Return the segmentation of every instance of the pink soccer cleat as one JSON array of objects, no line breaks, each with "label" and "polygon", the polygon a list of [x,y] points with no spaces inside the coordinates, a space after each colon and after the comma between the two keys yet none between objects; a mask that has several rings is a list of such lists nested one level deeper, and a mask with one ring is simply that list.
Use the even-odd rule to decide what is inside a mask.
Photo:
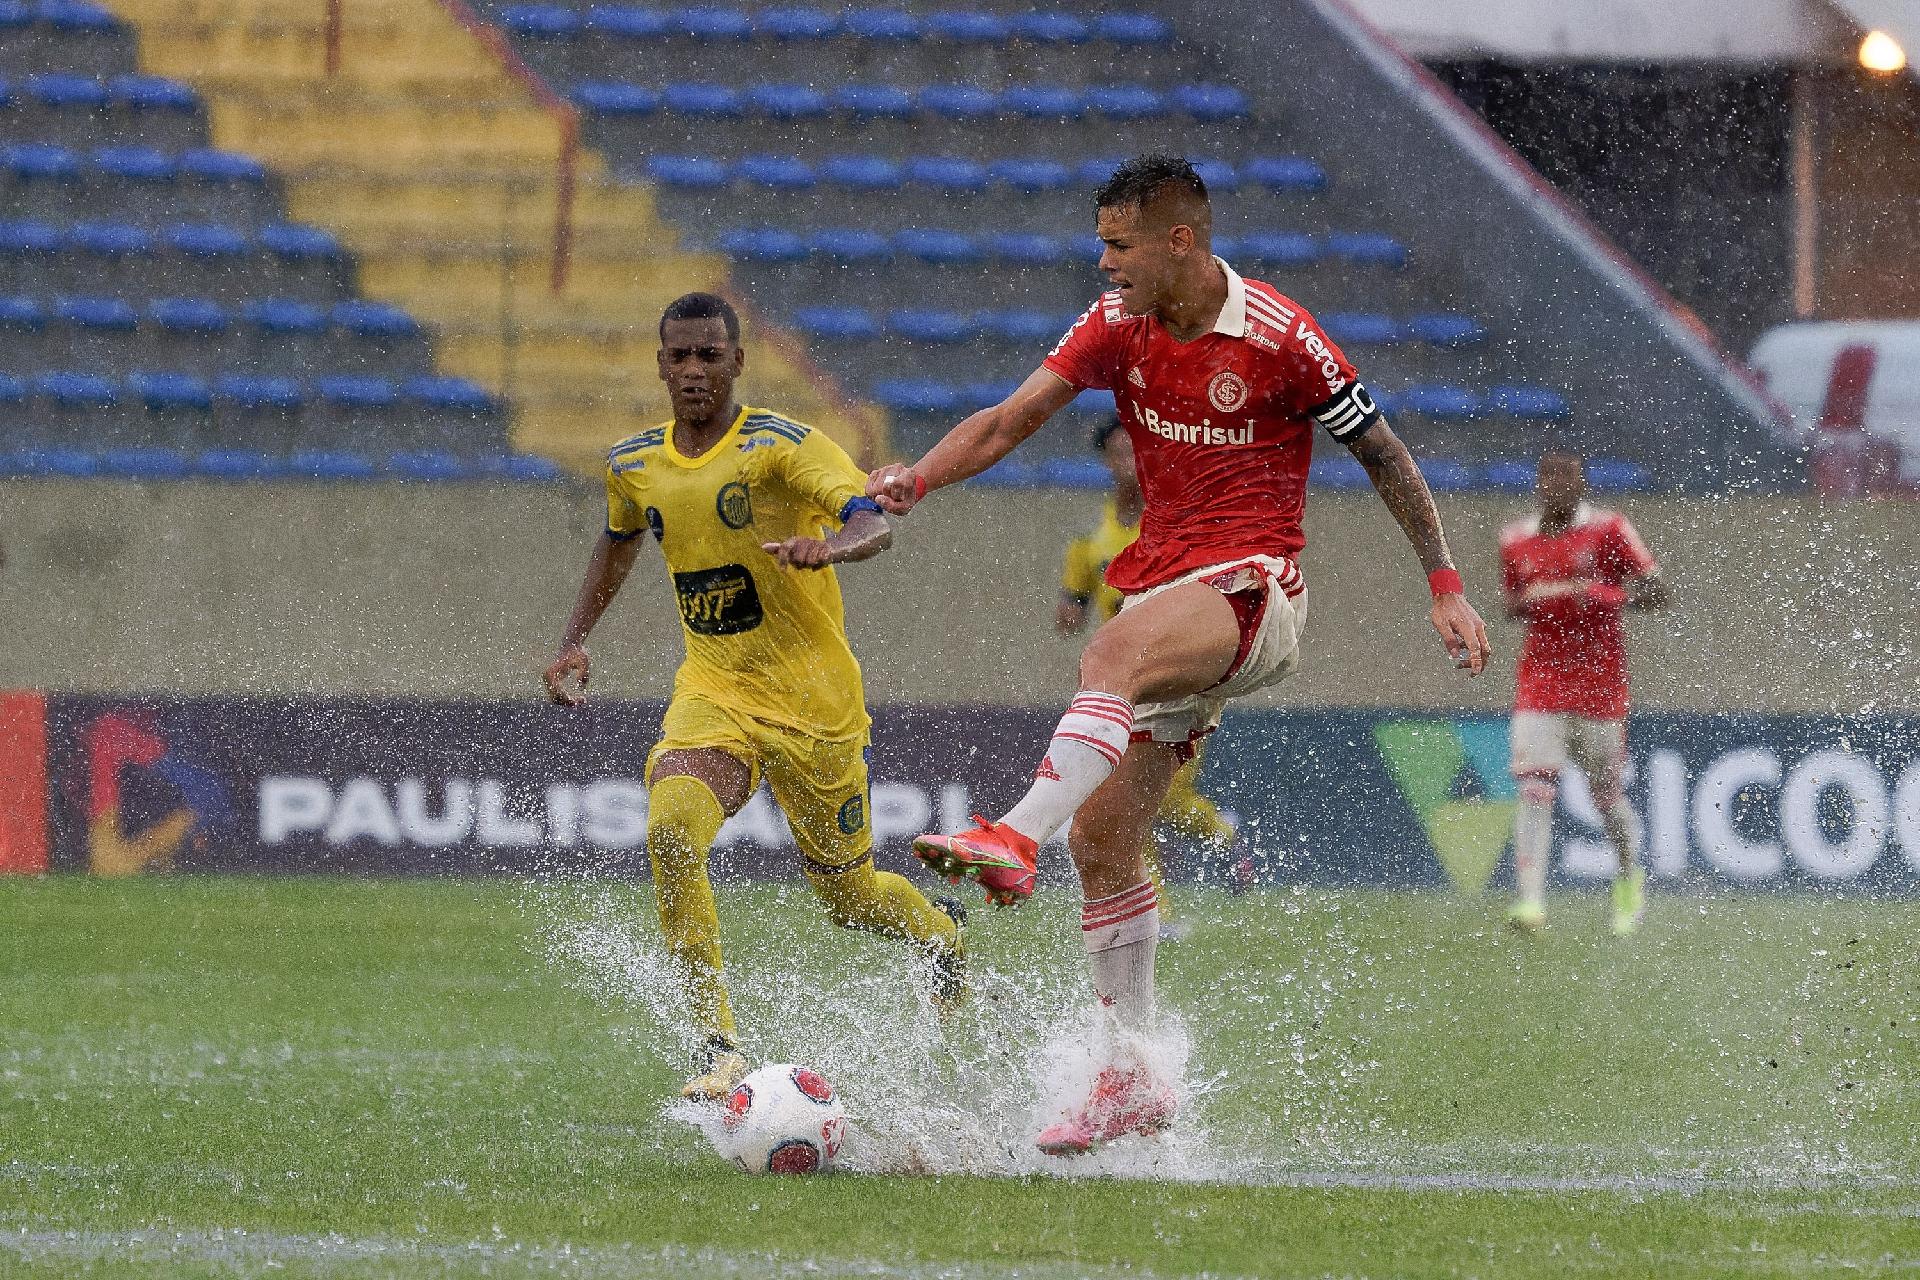
[{"label": "pink soccer cleat", "polygon": [[990,823],[974,814],[975,829],[953,835],[922,835],[913,841],[912,850],[931,870],[957,884],[964,876],[977,880],[985,891],[988,902],[997,905],[1012,905],[1030,897],[1035,887],[1038,844],[1004,824]]},{"label": "pink soccer cleat", "polygon": [[1035,1143],[1046,1155],[1071,1156],[1086,1154],[1104,1144],[1131,1134],[1154,1135],[1171,1127],[1178,1104],[1173,1090],[1142,1068],[1105,1067],[1100,1073],[1085,1104],[1067,1118],[1042,1130]]}]

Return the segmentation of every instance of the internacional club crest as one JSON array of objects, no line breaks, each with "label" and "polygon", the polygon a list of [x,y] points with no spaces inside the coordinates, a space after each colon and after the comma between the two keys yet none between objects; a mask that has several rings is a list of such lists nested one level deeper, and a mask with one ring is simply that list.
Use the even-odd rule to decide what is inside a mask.
[{"label": "internacional club crest", "polygon": [[1208,397],[1214,408],[1222,413],[1235,413],[1245,406],[1249,398],[1249,387],[1244,379],[1231,370],[1222,370],[1211,378],[1208,384]]}]

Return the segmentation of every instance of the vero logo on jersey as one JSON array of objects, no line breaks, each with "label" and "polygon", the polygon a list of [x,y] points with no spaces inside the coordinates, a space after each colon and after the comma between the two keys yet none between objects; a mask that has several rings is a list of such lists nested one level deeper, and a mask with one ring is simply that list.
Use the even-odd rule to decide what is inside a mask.
[{"label": "vero logo on jersey", "polygon": [[1303,320],[1299,324],[1295,336],[1302,346],[1312,358],[1320,362],[1320,370],[1325,380],[1330,394],[1339,392],[1347,386],[1347,381],[1341,373],[1339,364],[1326,344],[1307,321]]}]

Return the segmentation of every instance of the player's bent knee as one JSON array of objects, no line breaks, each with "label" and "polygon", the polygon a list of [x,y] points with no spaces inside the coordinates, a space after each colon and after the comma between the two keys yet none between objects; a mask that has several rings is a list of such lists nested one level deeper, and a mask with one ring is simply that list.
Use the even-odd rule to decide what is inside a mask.
[{"label": "player's bent knee", "polygon": [[647,841],[650,855],[658,868],[663,860],[676,862],[692,858],[703,860],[725,818],[719,801],[710,787],[699,779],[684,775],[673,775],[657,780],[649,790]]}]

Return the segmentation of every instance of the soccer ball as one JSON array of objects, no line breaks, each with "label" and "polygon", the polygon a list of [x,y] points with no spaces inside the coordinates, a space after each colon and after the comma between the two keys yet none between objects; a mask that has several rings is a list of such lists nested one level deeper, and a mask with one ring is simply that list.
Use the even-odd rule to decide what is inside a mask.
[{"label": "soccer ball", "polygon": [[726,1097],[722,1123],[725,1145],[722,1152],[747,1173],[802,1174],[831,1170],[839,1153],[846,1126],[845,1111],[831,1085],[818,1072],[790,1063],[763,1066],[746,1076]]}]

